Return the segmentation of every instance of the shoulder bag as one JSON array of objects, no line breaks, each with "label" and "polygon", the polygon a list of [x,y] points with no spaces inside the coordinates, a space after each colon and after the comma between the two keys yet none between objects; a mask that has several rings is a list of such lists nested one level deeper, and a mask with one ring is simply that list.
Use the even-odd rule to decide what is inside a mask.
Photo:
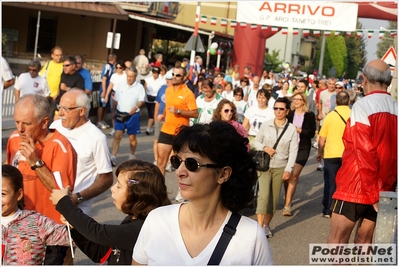
[{"label": "shoulder bag", "polygon": [[[256,151],[253,159],[256,163],[257,164],[256,169],[259,171],[265,172],[266,171],[269,169],[270,159],[270,155],[262,150],[260,151]],[[274,151],[276,149],[279,142],[282,137],[287,129],[289,124],[288,120],[286,124],[286,125],[283,130],[283,131],[280,135],[276,141],[276,142],[273,147]]]},{"label": "shoulder bag", "polygon": [[207,265],[219,265],[222,258],[232,237],[235,235],[237,226],[241,218],[241,215],[235,212],[234,212],[227,223],[224,227],[223,232],[215,248]]}]

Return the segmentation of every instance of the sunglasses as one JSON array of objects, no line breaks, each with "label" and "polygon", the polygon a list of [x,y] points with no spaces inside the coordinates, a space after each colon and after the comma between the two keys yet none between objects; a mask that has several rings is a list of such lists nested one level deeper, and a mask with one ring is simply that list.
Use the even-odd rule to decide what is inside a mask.
[{"label": "sunglasses", "polygon": [[116,69],[124,69],[121,67],[116,67]]},{"label": "sunglasses", "polygon": [[235,112],[235,110],[233,109],[226,109],[225,108],[224,113],[228,113],[230,111],[233,115]]},{"label": "sunglasses", "polygon": [[272,108],[276,111],[277,110],[284,111],[287,109],[283,108],[276,107]]},{"label": "sunglasses", "polygon": [[337,86],[339,87],[335,87],[335,89],[343,89],[343,87]]},{"label": "sunglasses", "polygon": [[180,77],[184,76],[182,74],[178,74],[172,73],[172,76]]},{"label": "sunglasses", "polygon": [[63,67],[68,67],[72,64],[64,64]]},{"label": "sunglasses", "polygon": [[200,164],[196,159],[192,158],[187,158],[184,160],[183,160],[176,155],[172,155],[174,156],[171,156],[170,161],[173,168],[178,169],[183,161],[184,161],[186,167],[188,171],[193,172],[197,171],[200,167],[211,168],[220,168],[220,166],[216,164]]}]

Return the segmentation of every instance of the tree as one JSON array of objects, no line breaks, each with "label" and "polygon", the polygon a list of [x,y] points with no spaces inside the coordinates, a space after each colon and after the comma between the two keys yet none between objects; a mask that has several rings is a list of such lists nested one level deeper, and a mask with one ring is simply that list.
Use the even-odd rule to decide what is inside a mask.
[{"label": "tree", "polygon": [[[390,32],[386,31],[380,42],[377,45],[377,50],[376,54],[378,58],[382,58],[385,53],[386,53],[390,46],[394,46],[394,39],[395,38],[391,37]],[[397,22],[391,21],[389,21],[389,24],[388,29],[390,29],[397,30]]]},{"label": "tree", "polygon": [[263,67],[269,71],[272,70],[276,73],[281,72],[282,69],[281,64],[283,62],[278,59],[280,50],[276,51],[277,50],[273,50],[271,54],[265,52],[265,61],[266,61],[264,65],[266,65]]}]

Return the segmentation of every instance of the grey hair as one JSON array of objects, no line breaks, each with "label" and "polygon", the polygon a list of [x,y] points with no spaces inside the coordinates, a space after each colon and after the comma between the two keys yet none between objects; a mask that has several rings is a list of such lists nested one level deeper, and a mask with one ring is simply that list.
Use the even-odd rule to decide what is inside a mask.
[{"label": "grey hair", "polygon": [[91,106],[90,100],[86,93],[82,90],[78,88],[72,88],[71,90],[79,92],[75,100],[76,107],[77,106],[86,108],[85,116],[88,117],[89,115],[90,110]]},{"label": "grey hair", "polygon": [[19,98],[15,105],[16,110],[19,105],[23,105],[27,102],[31,102],[33,104],[34,108],[33,113],[34,111],[34,117],[39,121],[43,120],[45,117],[49,117],[50,115],[50,105],[47,99],[43,96],[35,94],[26,94]]},{"label": "grey hair", "polygon": [[125,69],[126,73],[127,71],[131,71],[135,73],[136,76],[136,78],[138,73],[135,67],[131,66],[130,67]]},{"label": "grey hair", "polygon": [[41,69],[41,65],[40,61],[36,60],[32,60],[28,63],[28,67],[35,67],[39,70]]},{"label": "grey hair", "polygon": [[158,58],[162,57],[162,54],[159,53],[155,55],[155,59],[159,59]]},{"label": "grey hair", "polygon": [[367,64],[363,69],[363,75],[366,76],[370,83],[375,83],[377,82],[381,84],[385,84],[388,86],[390,85],[391,81],[391,71],[388,65],[387,64],[387,68],[384,70],[383,70],[370,66],[370,64]]},{"label": "grey hair", "polygon": [[350,101],[353,102],[356,100],[356,96],[357,96],[355,91],[352,89],[347,89],[346,91],[348,94],[350,98]]}]

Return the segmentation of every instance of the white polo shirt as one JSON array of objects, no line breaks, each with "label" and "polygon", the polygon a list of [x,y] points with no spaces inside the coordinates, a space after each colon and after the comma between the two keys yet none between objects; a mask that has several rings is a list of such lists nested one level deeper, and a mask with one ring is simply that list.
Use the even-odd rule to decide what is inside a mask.
[{"label": "white polo shirt", "polygon": [[[140,101],[144,102],[145,96],[145,90],[141,83],[136,81],[131,85],[126,84],[122,84],[117,88],[119,89],[115,92],[114,99],[118,102],[117,105],[117,110],[121,112],[125,112],[129,113]],[[139,112],[139,108],[136,112],[136,113]]]}]

